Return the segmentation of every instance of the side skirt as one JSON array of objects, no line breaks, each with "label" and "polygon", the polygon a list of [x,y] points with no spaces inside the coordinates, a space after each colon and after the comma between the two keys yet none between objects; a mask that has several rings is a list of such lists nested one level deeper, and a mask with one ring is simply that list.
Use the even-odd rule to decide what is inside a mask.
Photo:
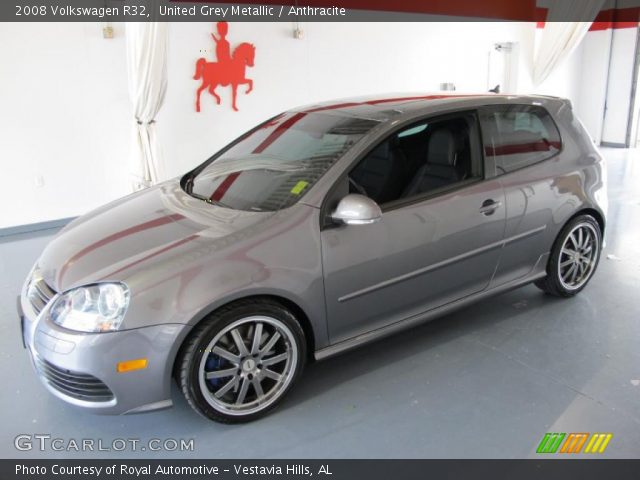
[{"label": "side skirt", "polygon": [[541,262],[542,258],[546,259],[547,255],[542,255],[538,263],[531,273],[525,277],[516,280],[490,289],[479,292],[420,314],[416,315],[386,326],[326,347],[316,351],[314,355],[316,360],[322,360],[342,353],[370,342],[375,341],[421,324],[459,309],[483,299],[509,291],[533,282],[546,276],[546,261]]}]

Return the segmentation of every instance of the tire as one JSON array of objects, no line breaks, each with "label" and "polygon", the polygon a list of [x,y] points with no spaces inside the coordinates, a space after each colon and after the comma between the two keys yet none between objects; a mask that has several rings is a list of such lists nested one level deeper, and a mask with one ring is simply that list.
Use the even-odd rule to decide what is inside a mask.
[{"label": "tire", "polygon": [[195,327],[182,349],[177,364],[177,382],[191,407],[206,418],[223,423],[242,423],[255,420],[263,416],[280,404],[285,396],[302,373],[307,356],[304,332],[293,314],[277,302],[267,299],[248,299],[235,302],[216,311]]},{"label": "tire", "polygon": [[561,231],[554,243],[547,267],[547,276],[535,282],[536,286],[548,294],[560,297],[570,297],[574,296],[584,289],[592,277],[598,265],[601,253],[602,235],[598,222],[591,215],[580,215],[569,221]]}]

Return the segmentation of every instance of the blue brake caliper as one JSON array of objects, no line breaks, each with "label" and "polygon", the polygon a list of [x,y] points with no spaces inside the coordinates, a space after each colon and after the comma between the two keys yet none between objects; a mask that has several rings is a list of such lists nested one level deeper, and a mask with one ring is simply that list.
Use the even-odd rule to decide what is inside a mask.
[{"label": "blue brake caliper", "polygon": [[[205,366],[205,371],[209,372],[219,370],[228,362],[225,359],[215,354],[209,354]],[[223,382],[229,381],[228,379],[222,378],[212,378],[207,381],[214,387],[218,387]]]}]

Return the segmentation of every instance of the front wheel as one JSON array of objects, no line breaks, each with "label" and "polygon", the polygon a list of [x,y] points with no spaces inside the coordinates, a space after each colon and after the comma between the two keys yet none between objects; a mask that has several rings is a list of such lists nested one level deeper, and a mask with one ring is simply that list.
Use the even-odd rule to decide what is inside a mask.
[{"label": "front wheel", "polygon": [[574,296],[584,288],[592,277],[599,262],[601,250],[601,230],[597,221],[591,215],[581,215],[570,221],[560,233],[553,247],[547,268],[547,276],[534,284],[548,294],[564,297]]},{"label": "front wheel", "polygon": [[218,310],[196,327],[186,344],[179,360],[178,382],[189,404],[199,413],[210,419],[224,423],[241,423],[259,418],[275,407],[289,390],[303,369],[306,357],[306,345],[303,331],[293,314],[279,304],[269,300],[243,300]]}]

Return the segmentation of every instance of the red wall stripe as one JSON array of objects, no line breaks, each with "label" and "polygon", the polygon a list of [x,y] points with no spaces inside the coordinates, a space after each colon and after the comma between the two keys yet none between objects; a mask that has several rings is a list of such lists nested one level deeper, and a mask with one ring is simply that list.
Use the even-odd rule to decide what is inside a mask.
[{"label": "red wall stripe", "polygon": [[535,18],[537,28],[544,28],[546,21],[548,10],[547,8],[537,7],[536,6],[534,20]]},{"label": "red wall stripe", "polygon": [[[600,31],[610,29],[637,28],[640,21],[640,7],[628,7],[630,8],[609,9],[600,11],[588,31]],[[536,16],[537,28],[544,28],[548,12],[547,8],[536,8]]]},{"label": "red wall stripe", "polygon": [[[535,0],[482,0],[407,0],[400,2],[393,0],[342,0],[338,6],[348,9],[433,15],[440,15],[452,17],[459,17],[480,18],[517,21],[535,21],[538,28],[544,28],[549,8],[543,7],[538,7]],[[632,28],[637,27],[640,20],[640,7],[629,7],[603,10],[599,13],[590,29],[591,31],[604,30],[610,28]],[[257,5],[329,7],[334,7],[337,3],[326,0],[264,0],[260,2],[244,1],[245,5]],[[171,0],[177,3],[183,2],[198,3],[214,3],[212,0]],[[224,4],[238,4],[232,0],[219,0],[215,3]]]},{"label": "red wall stripe", "polygon": [[[258,5],[329,7],[337,6],[348,9],[376,11],[395,12],[478,18],[488,18],[517,21],[531,21],[536,5],[536,0],[445,0],[342,0],[338,2],[327,0],[264,0],[259,2],[246,1],[241,3]],[[229,0],[219,0],[214,3],[229,4],[237,4],[237,1]],[[203,3],[212,3],[211,0],[194,0]],[[181,1],[194,1],[192,0],[177,0]]]},{"label": "red wall stripe", "polygon": [[640,20],[640,7],[632,7],[630,8],[610,9],[601,11],[597,16],[590,29],[590,31],[595,31],[606,30],[610,28],[616,29],[627,28],[633,28],[637,27]]}]

